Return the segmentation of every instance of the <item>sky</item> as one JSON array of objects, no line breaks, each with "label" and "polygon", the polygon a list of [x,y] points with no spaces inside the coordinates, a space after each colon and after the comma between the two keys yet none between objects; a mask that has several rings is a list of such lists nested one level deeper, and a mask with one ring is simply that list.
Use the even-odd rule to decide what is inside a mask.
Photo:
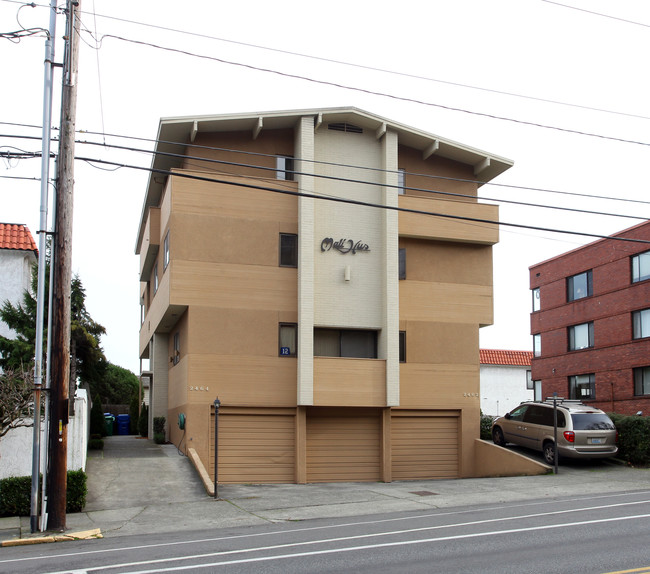
[{"label": "sky", "polygon": [[[87,311],[108,330],[101,342],[109,361],[138,373],[139,259],[134,250],[147,180],[146,170],[92,163],[92,159],[148,168],[160,118],[351,106],[514,161],[514,166],[478,191],[482,201],[500,204],[501,226],[499,243],[494,248],[494,325],[480,329],[481,348],[531,350],[529,267],[596,239],[582,234],[608,235],[639,223],[649,216],[647,167],[650,163],[650,83],[647,78],[647,55],[650,51],[650,4],[645,0],[565,0],[445,0],[382,2],[330,0],[326,2],[282,1],[215,2],[208,0],[181,3],[164,0],[82,0],[82,40],[78,74],[77,141],[75,166],[73,268],[85,287]],[[0,78],[0,151],[40,151],[45,37],[40,33],[11,42],[5,33],[49,26],[49,1],[28,5],[12,0],[0,0]],[[27,224],[38,243],[41,159],[0,159],[0,222]],[[54,75],[53,125],[59,125],[61,73],[58,67]],[[58,16],[54,61],[62,62],[64,17]],[[116,150],[116,144],[141,151]]]}]

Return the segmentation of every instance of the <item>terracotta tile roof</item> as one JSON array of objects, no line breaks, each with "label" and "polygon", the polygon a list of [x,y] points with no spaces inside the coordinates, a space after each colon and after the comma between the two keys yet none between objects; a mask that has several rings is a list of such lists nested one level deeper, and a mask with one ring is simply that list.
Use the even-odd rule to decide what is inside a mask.
[{"label": "terracotta tile roof", "polygon": [[7,249],[33,251],[37,254],[38,250],[32,235],[27,226],[23,224],[14,224],[0,223],[0,249]]},{"label": "terracotta tile roof", "polygon": [[530,366],[533,355],[532,351],[498,350],[484,349],[480,349],[480,363],[483,364],[506,365],[519,366]]}]

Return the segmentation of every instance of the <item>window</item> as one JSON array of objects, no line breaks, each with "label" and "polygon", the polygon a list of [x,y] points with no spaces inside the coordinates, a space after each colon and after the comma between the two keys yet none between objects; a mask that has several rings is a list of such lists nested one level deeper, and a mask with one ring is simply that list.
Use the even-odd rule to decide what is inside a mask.
[{"label": "window", "polygon": [[297,356],[297,324],[293,323],[281,323],[279,326],[279,356]]},{"label": "window", "polygon": [[593,295],[592,275],[592,271],[590,270],[567,278],[567,301],[572,301]]},{"label": "window", "polygon": [[314,328],[314,356],[344,357],[365,358],[377,358],[377,332],[369,330],[340,330],[336,329]]},{"label": "window", "polygon": [[170,258],[169,245],[169,229],[166,235],[165,234],[163,249],[163,269],[165,270],[167,267],[169,263]]},{"label": "window", "polygon": [[541,380],[535,380],[534,382],[533,380],[534,386],[534,400],[537,401],[541,401],[542,399],[542,384]]},{"label": "window", "polygon": [[632,282],[636,282],[643,281],[650,278],[650,251],[633,256],[631,259],[632,269]]},{"label": "window", "polygon": [[294,180],[294,158],[291,156],[276,156],[276,179],[281,180]]},{"label": "window", "polygon": [[406,351],[405,347],[406,343],[406,335],[405,331],[400,331],[399,334],[399,362],[406,362]]},{"label": "window", "polygon": [[573,351],[593,347],[594,345],[594,329],[593,322],[590,322],[568,327],[568,350]]},{"label": "window", "polygon": [[540,309],[540,288],[536,288],[532,290],[532,308],[533,312],[539,311]]},{"label": "window", "polygon": [[175,332],[173,340],[173,350],[172,361],[173,365],[177,365],[180,360],[180,332]]},{"label": "window", "polygon": [[140,314],[141,321],[141,325],[143,325],[145,321],[146,312],[145,301],[144,297],[141,297],[140,302],[140,306],[141,316]]},{"label": "window", "polygon": [[398,280],[406,280],[406,248],[399,248],[398,276]]},{"label": "window", "polygon": [[595,399],[595,374],[587,374],[583,375],[569,376],[569,398],[574,400]]},{"label": "window", "polygon": [[285,267],[298,267],[298,236],[295,234],[280,233],[280,242],[279,249],[280,253],[279,258],[279,265]]},{"label": "window", "polygon": [[532,379],[532,375],[531,370],[527,370],[526,373],[526,389],[529,390],[534,390],[534,382]]},{"label": "window", "polygon": [[398,194],[401,195],[405,194],[405,169],[399,167],[398,172]]},{"label": "window", "polygon": [[632,314],[633,330],[633,338],[636,339],[648,337],[650,336],[650,309],[646,309],[633,312]]},{"label": "window", "polygon": [[159,285],[158,271],[158,267],[157,262],[154,266],[153,272],[154,294],[156,293]]},{"label": "window", "polygon": [[634,374],[634,394],[637,396],[646,395],[650,395],[650,367],[641,367],[639,368],[635,368],[633,372]]},{"label": "window", "polygon": [[533,351],[534,357],[540,357],[541,355],[541,334],[536,334],[534,335],[533,336]]}]

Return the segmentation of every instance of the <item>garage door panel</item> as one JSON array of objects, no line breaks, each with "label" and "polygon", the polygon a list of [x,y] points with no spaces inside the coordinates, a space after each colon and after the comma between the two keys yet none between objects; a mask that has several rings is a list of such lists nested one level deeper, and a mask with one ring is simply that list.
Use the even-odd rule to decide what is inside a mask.
[{"label": "garage door panel", "polygon": [[452,416],[438,416],[433,413],[429,417],[420,412],[415,416],[408,416],[401,413],[391,419],[392,476],[393,480],[404,480],[446,478],[455,478],[459,477],[458,430],[458,417]]},{"label": "garage door panel", "polygon": [[314,409],[307,412],[307,448],[306,461],[308,482],[377,481],[380,476],[380,418],[378,410],[348,409]]},{"label": "garage door panel", "polygon": [[[219,459],[218,478],[220,483],[264,483],[293,482],[295,478],[295,417],[291,415],[272,415],[237,413],[219,413]],[[214,422],[213,420],[210,439],[210,450],[214,453]],[[214,476],[214,455],[211,456],[210,475]]]}]

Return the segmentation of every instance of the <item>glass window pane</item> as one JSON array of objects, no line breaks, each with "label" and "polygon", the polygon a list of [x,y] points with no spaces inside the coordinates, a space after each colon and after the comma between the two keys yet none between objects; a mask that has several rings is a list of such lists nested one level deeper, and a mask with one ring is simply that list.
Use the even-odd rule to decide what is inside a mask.
[{"label": "glass window pane", "polygon": [[532,308],[533,312],[541,310],[540,309],[540,288],[536,288],[532,290],[532,293],[533,303]]},{"label": "glass window pane", "polygon": [[376,333],[373,331],[342,330],[341,333],[341,357],[376,358]]},{"label": "glass window pane", "polygon": [[535,357],[540,357],[541,355],[541,334],[535,334],[533,337],[533,352]]},{"label": "glass window pane", "polygon": [[294,234],[280,234],[280,266],[297,267],[298,261],[298,236]]},{"label": "glass window pane", "polygon": [[399,280],[406,280],[406,248],[399,248],[398,276]]},{"label": "glass window pane", "polygon": [[650,278],[650,252],[646,252],[635,256],[632,259],[632,278],[633,282],[643,281]]},{"label": "glass window pane", "polygon": [[336,357],[340,356],[340,338],[339,331],[334,329],[314,329],[314,339],[313,343],[314,349],[314,356],[323,356]]},{"label": "glass window pane", "polygon": [[281,324],[279,332],[279,354],[286,356],[296,356],[297,340],[297,325],[293,324]]}]

